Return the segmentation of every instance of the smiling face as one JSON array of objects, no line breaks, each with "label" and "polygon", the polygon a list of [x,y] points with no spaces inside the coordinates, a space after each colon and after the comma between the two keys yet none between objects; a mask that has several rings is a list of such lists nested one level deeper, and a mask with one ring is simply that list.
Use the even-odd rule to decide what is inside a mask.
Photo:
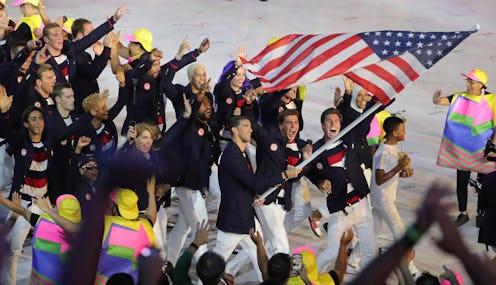
[{"label": "smiling face", "polygon": [[200,90],[202,84],[206,82],[207,81],[206,72],[204,68],[202,67],[197,67],[193,72],[191,76],[190,84],[191,84],[193,90]]},{"label": "smiling face", "polygon": [[235,76],[231,79],[230,83],[231,87],[235,90],[239,90],[243,85],[244,82],[246,78],[246,72],[244,68],[243,67],[239,67],[236,71],[236,72]]},{"label": "smiling face", "polygon": [[97,180],[98,174],[98,166],[96,161],[89,161],[89,162],[82,166],[81,165],[80,171],[81,175],[82,175],[88,180],[91,182],[95,182]]},{"label": "smiling face", "polygon": [[148,154],[150,151],[151,147],[153,143],[153,137],[151,132],[145,129],[135,138],[135,145],[138,151],[143,154]]},{"label": "smiling face", "polygon": [[321,126],[324,133],[324,138],[326,141],[331,139],[337,136],[339,133],[341,129],[341,121],[339,116],[340,115],[331,113],[331,114],[326,115]]},{"label": "smiling face", "polygon": [[287,115],[279,126],[280,129],[283,136],[284,137],[289,141],[293,141],[295,140],[299,130],[299,119],[297,115]]},{"label": "smiling face", "polygon": [[480,95],[482,94],[483,84],[470,78],[466,78],[466,87],[467,93],[474,95]]},{"label": "smiling face", "polygon": [[367,103],[371,100],[371,96],[369,96],[367,90],[366,90],[362,88],[358,93],[356,99],[355,104],[356,102],[357,107],[361,109],[365,109]]},{"label": "smiling face", "polygon": [[212,106],[208,98],[204,97],[203,101],[198,110],[198,117],[200,121],[204,121],[205,122],[209,120],[211,118],[212,114]]},{"label": "smiling face", "polygon": [[43,114],[39,111],[37,110],[33,110],[27,117],[26,122],[24,122],[24,127],[28,129],[28,132],[32,135],[40,135],[43,133],[44,127],[44,118]]}]

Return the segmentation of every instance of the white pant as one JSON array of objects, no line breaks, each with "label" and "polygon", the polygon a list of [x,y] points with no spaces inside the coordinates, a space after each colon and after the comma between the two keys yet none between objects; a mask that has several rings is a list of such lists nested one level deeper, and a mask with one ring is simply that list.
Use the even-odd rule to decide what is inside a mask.
[{"label": "white pant", "polygon": [[[391,231],[393,235],[394,240],[400,239],[403,235],[405,231],[404,225],[395,205],[395,200],[389,197],[382,197],[381,201],[378,205],[374,205],[372,210],[374,221],[374,229],[375,233],[380,233],[382,228],[384,221],[388,227]],[[418,268],[416,266],[413,261],[409,263],[409,269],[412,274],[419,272]]]},{"label": "white pant", "polygon": [[373,205],[374,229],[376,233],[380,233],[382,228],[384,221],[388,227],[391,231],[393,235],[394,240],[400,239],[404,233],[405,229],[404,225],[399,214],[395,205],[395,201],[390,198],[384,197],[379,205]]},{"label": "white pant", "polygon": [[[211,168],[211,174],[209,178],[209,190],[207,199],[208,201],[208,206],[211,207],[215,207],[215,211],[218,212],[220,205],[221,198],[221,194],[219,182],[218,177],[218,169],[217,165],[213,164]],[[212,210],[211,208],[209,209]]]},{"label": "white pant", "polygon": [[176,195],[178,196],[180,204],[179,207],[179,215],[174,227],[169,236],[169,244],[174,246],[168,246],[167,251],[167,258],[174,266],[185,243],[189,233],[191,233],[191,242],[195,237],[197,228],[199,223],[204,220],[208,221],[208,215],[204,199],[199,191],[183,187],[176,187]]},{"label": "white pant", "polygon": [[[237,274],[246,263],[250,261],[250,257],[247,249],[242,249],[242,250],[238,252],[238,254],[234,256],[226,266],[225,272],[233,276],[236,276]],[[255,231],[259,233],[263,237],[259,221],[255,218]]]},{"label": "white pant", "polygon": [[240,234],[225,232],[218,229],[216,244],[215,248],[212,250],[221,256],[227,261],[227,260],[234,250],[239,243],[243,249],[248,255],[253,265],[259,282],[263,281],[261,273],[258,266],[256,246],[255,245],[248,234]]},{"label": "white pant", "polygon": [[[22,252],[24,243],[31,227],[30,223],[22,217],[18,217],[9,235],[8,239],[10,243],[10,250],[7,261],[4,264],[2,275],[2,280],[1,284],[10,285],[16,285],[17,266],[18,260]],[[29,201],[21,200],[21,205],[26,208],[33,213],[37,214],[41,214],[43,213],[37,206],[33,205],[29,207],[27,206],[31,203]]]},{"label": "white pant", "polygon": [[310,199],[310,192],[308,182],[304,177],[299,180],[294,182],[292,185],[292,197],[293,207],[291,211],[287,212],[284,222],[285,229],[287,233],[292,232],[301,222],[311,216],[312,210]]},{"label": "white pant", "polygon": [[[327,248],[320,253],[317,258],[317,262],[320,273],[325,273],[330,262],[336,260],[339,249],[341,236],[345,230],[351,228],[352,226],[357,234],[358,242],[357,244],[360,250],[361,255],[361,268],[363,268],[374,258],[375,244],[374,233],[372,223],[372,217],[370,207],[366,198],[364,198],[350,207],[345,208],[349,215],[347,215],[342,211],[340,211],[330,214],[325,203],[319,207],[319,210],[324,217],[328,217],[328,243]],[[353,250],[353,254],[358,254],[357,250]]]},{"label": "white pant", "polygon": [[3,144],[5,145],[0,146],[0,192],[3,191],[10,191],[12,181],[13,173],[14,161],[13,156],[9,156],[6,152],[6,150],[8,146],[8,144]]},{"label": "white pant", "polygon": [[256,206],[255,210],[261,226],[264,237],[264,240],[270,243],[271,247],[267,248],[267,253],[269,258],[277,253],[285,253],[289,254],[289,243],[287,234],[284,225],[284,221],[286,213],[282,205],[272,203],[268,205]]},{"label": "white pant", "polygon": [[168,222],[167,209],[162,206],[161,205],[158,211],[156,221],[153,226],[153,230],[156,238],[157,243],[157,247],[160,252],[161,256],[163,260],[166,260],[167,236],[167,224]]}]

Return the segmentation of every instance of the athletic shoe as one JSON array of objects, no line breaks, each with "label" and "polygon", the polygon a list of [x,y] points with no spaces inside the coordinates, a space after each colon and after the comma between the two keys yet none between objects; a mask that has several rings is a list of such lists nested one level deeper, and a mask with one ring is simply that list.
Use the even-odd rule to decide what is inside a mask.
[{"label": "athletic shoe", "polygon": [[310,217],[306,220],[308,220],[310,228],[312,232],[316,237],[320,237],[322,236],[322,232],[320,228],[320,226],[321,222],[313,219],[313,217]]},{"label": "athletic shoe", "polygon": [[455,222],[455,224],[459,227],[463,225],[467,222],[469,221],[469,219],[468,215],[461,213],[460,213],[457,218]]}]

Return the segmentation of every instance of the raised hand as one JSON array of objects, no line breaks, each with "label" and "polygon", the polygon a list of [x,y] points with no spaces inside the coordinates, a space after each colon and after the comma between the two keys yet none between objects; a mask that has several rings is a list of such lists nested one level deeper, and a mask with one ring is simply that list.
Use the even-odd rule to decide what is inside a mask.
[{"label": "raised hand", "polygon": [[5,87],[2,85],[0,85],[0,109],[1,113],[5,113],[11,108],[13,100],[13,96],[7,96],[7,92]]},{"label": "raised hand", "polygon": [[100,56],[103,52],[104,48],[104,45],[100,42],[95,42],[93,45],[93,50],[96,56]]},{"label": "raised hand", "polygon": [[47,213],[51,211],[52,209],[52,207],[50,201],[48,197],[44,197],[40,198],[36,198],[34,201],[35,205],[37,205],[43,212]]},{"label": "raised hand", "polygon": [[354,81],[347,77],[348,76],[343,75],[342,78],[345,87],[345,91],[350,95],[354,87],[355,83]]},{"label": "raised hand", "polygon": [[189,119],[192,113],[192,109],[191,104],[189,99],[187,99],[185,94],[183,92],[183,98],[184,108],[183,117],[187,119]]},{"label": "raised hand", "polygon": [[41,65],[47,62],[51,57],[51,55],[47,55],[46,53],[47,47],[46,44],[42,49],[37,52],[35,58],[35,63],[39,65]]},{"label": "raised hand", "polygon": [[263,238],[260,232],[258,231],[254,231],[256,230],[252,228],[249,232],[251,240],[253,241],[256,246],[263,245]]},{"label": "raised hand", "polygon": [[199,52],[202,53],[206,52],[209,48],[210,47],[210,43],[209,38],[204,38],[206,39],[203,39],[198,49]]},{"label": "raised hand", "polygon": [[82,149],[87,146],[91,143],[91,139],[90,137],[82,136],[80,137],[79,137],[76,145],[75,152],[76,153],[78,154],[81,153]]},{"label": "raised hand", "polygon": [[209,220],[203,220],[202,222],[198,224],[198,226],[196,234],[194,241],[194,243],[198,246],[208,243],[209,226],[208,221]]},{"label": "raised hand", "polygon": [[351,243],[352,239],[353,241],[354,234],[353,230],[351,228],[347,228],[343,233],[341,237],[340,242],[342,245],[346,245],[346,246]]},{"label": "raised hand", "polygon": [[[190,50],[190,47],[188,41],[188,33],[184,38],[179,47],[178,52],[176,56],[176,60],[180,60],[185,53],[185,52]],[[200,47],[199,49],[199,50],[201,54]]]},{"label": "raised hand", "polygon": [[115,21],[118,21],[123,15],[124,14],[128,14],[129,12],[128,8],[123,4],[120,4],[120,5],[112,16]]},{"label": "raised hand", "polygon": [[236,54],[236,66],[241,66],[242,64],[241,58],[245,58],[246,60],[246,48],[242,46],[240,46],[237,51]]},{"label": "raised hand", "polygon": [[106,34],[103,40],[103,46],[106,47],[111,48],[113,46],[115,35],[113,32],[110,32]]},{"label": "raised hand", "polygon": [[156,177],[157,176],[153,175],[149,178],[151,179],[147,179],[147,190],[148,194],[154,197],[155,197],[156,185]]}]

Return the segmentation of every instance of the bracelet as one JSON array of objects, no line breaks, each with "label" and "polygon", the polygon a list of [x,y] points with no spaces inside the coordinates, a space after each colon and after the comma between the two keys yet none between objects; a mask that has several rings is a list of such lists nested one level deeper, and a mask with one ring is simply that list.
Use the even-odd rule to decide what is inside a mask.
[{"label": "bracelet", "polygon": [[410,245],[408,246],[412,247],[419,241],[423,234],[422,231],[421,233],[413,223],[412,225],[408,227],[405,233],[405,237],[404,235],[405,241]]},{"label": "bracelet", "polygon": [[199,247],[196,243],[192,242],[190,245],[190,247],[196,248],[195,249],[196,251]]}]

